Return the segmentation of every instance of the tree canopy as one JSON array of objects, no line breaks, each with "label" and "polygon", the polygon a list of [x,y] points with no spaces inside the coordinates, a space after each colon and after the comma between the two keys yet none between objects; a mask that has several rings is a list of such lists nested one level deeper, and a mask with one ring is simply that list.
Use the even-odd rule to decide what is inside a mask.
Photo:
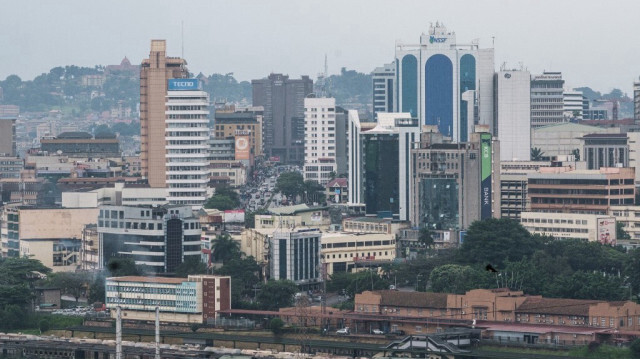
[{"label": "tree canopy", "polygon": [[279,175],[276,181],[275,191],[279,192],[288,197],[294,198],[300,195],[304,195],[305,185],[303,175],[298,172],[293,171],[291,172],[285,172]]},{"label": "tree canopy", "polygon": [[206,201],[203,208],[212,209],[217,209],[221,211],[230,210],[235,209],[239,207],[241,203],[237,192],[229,187],[227,186],[221,186],[216,189],[215,194]]},{"label": "tree canopy", "polygon": [[257,297],[258,302],[263,310],[277,310],[284,307],[291,307],[294,303],[294,295],[298,290],[297,286],[294,282],[287,280],[271,280],[262,285]]}]

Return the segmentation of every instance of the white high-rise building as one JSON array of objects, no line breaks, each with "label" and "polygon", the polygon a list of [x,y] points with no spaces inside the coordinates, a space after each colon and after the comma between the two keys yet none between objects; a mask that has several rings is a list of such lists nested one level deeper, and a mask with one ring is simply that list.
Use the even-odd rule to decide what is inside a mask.
[{"label": "white high-rise building", "polygon": [[315,180],[322,185],[326,185],[330,180],[330,176],[331,172],[337,172],[336,149],[336,123],[335,98],[305,98],[304,103],[305,126],[304,171],[304,180]]},{"label": "white high-rise building", "polygon": [[447,31],[444,25],[437,23],[421,35],[419,44],[396,43],[395,59],[396,63],[398,98],[396,111],[410,113],[412,117],[420,119],[420,125],[438,125],[439,132],[457,142],[467,142],[476,124],[488,125],[493,133],[493,104],[494,48],[481,49],[477,40],[466,43],[456,43],[456,33]]},{"label": "white high-rise building", "polygon": [[209,114],[209,94],[202,90],[198,79],[170,79],[166,100],[166,128],[165,132],[166,148],[166,180],[168,193],[167,200],[172,204],[191,205],[193,209],[201,209],[206,199],[207,175],[209,140],[208,118]]},{"label": "white high-rise building", "polygon": [[396,68],[395,62],[394,62],[375,68],[372,73],[373,91],[373,107],[374,119],[378,112],[396,112],[395,107]]},{"label": "white high-rise building", "polygon": [[583,120],[583,94],[581,91],[569,90],[564,90],[563,97],[563,117],[568,120]]},{"label": "white high-rise building", "polygon": [[561,72],[545,72],[543,74],[534,76],[531,80],[531,91],[530,95],[531,101],[531,127],[535,129],[541,127],[566,122],[563,115],[564,107],[564,82]]},{"label": "white high-rise building", "polygon": [[527,161],[530,159],[531,137],[531,124],[530,73],[525,70],[507,70],[503,69],[496,73],[494,87],[495,85],[496,111],[494,115],[495,120],[494,129],[497,129],[497,133],[500,145],[500,161]]}]

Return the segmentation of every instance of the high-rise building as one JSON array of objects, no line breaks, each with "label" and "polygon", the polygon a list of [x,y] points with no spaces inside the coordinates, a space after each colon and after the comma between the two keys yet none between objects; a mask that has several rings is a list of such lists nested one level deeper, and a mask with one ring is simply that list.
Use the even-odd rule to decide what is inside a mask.
[{"label": "high-rise building", "polygon": [[264,107],[263,130],[263,146],[265,155],[269,158],[287,163],[303,163],[304,159],[304,100],[307,95],[313,92],[313,82],[308,76],[304,76],[300,79],[291,79],[286,75],[271,73],[267,79],[252,80],[253,92],[253,105]]},{"label": "high-rise building", "polygon": [[279,229],[274,232],[269,245],[271,258],[270,263],[270,271],[271,279],[278,280],[290,280],[307,289],[313,289],[318,283],[322,281],[320,256],[321,250],[321,241],[322,233],[317,229],[303,229],[285,230]]},{"label": "high-rise building", "polygon": [[411,151],[411,160],[415,165],[414,174],[411,179],[411,220],[413,225],[430,229],[446,238],[446,236],[456,238],[460,230],[464,230],[474,221],[500,216],[500,194],[499,147],[497,139],[488,133],[472,133],[470,141],[462,143],[454,143],[444,140],[443,136],[436,131],[426,129],[422,132],[419,145]]},{"label": "high-rise building", "polygon": [[396,69],[395,61],[394,62],[375,68],[372,73],[373,91],[373,111],[374,119],[378,112],[397,112],[395,105]]},{"label": "high-rise building", "polygon": [[477,39],[468,44],[458,44],[454,32],[448,32],[444,25],[437,23],[426,33],[421,35],[419,44],[406,44],[400,43],[396,45],[395,56],[398,95],[397,111],[410,113],[412,117],[419,118],[421,124],[436,125],[442,134],[456,141],[466,142],[476,123],[493,126],[493,104],[494,48],[480,49]]},{"label": "high-rise building", "polygon": [[166,146],[165,142],[166,128],[166,115],[165,111],[168,79],[189,77],[186,67],[186,61],[180,58],[166,56],[166,40],[151,40],[151,48],[149,58],[142,61],[140,72],[140,112],[141,134],[141,170],[143,178],[146,178],[152,187],[166,187]]},{"label": "high-rise building", "polygon": [[563,116],[565,120],[572,121],[583,120],[583,101],[584,97],[581,91],[569,90],[565,90],[563,94]]},{"label": "high-rise building", "polygon": [[331,173],[337,174],[336,145],[336,111],[334,98],[307,98],[304,100],[305,116],[305,145],[304,180],[313,180],[325,186],[329,182]]},{"label": "high-rise building", "polygon": [[530,157],[531,138],[530,85],[530,73],[525,70],[509,70],[503,69],[495,74],[495,96],[494,131],[497,131],[497,135],[500,143],[500,156],[502,161],[509,161],[516,160],[527,161]]},{"label": "high-rise building", "polygon": [[16,156],[17,153],[16,148],[16,128],[15,124],[16,118],[0,117],[0,156]]},{"label": "high-rise building", "polygon": [[413,143],[418,141],[421,127],[416,118],[412,118],[409,113],[378,113],[377,122],[361,122],[356,110],[349,110],[349,154],[348,158],[349,166],[349,203],[358,203],[365,204],[367,214],[380,214],[397,216],[401,220],[409,220],[410,212],[410,181],[412,174],[411,148]]},{"label": "high-rise building", "polygon": [[634,82],[633,88],[634,100],[634,119],[636,120],[640,120],[640,82]]},{"label": "high-rise building", "polygon": [[565,122],[563,114],[564,108],[564,102],[563,89],[564,83],[561,72],[543,72],[543,74],[534,76],[531,82],[531,127],[534,128]]},{"label": "high-rise building", "polygon": [[165,135],[166,147],[165,151],[166,163],[166,186],[168,190],[167,200],[172,204],[190,205],[195,209],[201,208],[206,198],[206,194],[208,178],[209,132],[208,123],[209,107],[209,96],[207,92],[202,91],[200,81],[196,79],[169,79],[168,84],[168,90],[166,100],[166,128]]}]

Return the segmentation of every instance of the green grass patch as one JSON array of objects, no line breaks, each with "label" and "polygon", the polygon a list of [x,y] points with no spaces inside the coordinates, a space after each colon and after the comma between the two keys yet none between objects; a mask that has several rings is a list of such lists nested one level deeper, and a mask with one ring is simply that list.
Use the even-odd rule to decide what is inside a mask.
[{"label": "green grass patch", "polygon": [[593,350],[589,350],[589,348],[585,346],[570,350],[569,355],[573,357],[591,358],[598,359],[630,359],[634,358],[631,353],[630,349],[625,347],[618,347],[607,345],[601,345]]}]

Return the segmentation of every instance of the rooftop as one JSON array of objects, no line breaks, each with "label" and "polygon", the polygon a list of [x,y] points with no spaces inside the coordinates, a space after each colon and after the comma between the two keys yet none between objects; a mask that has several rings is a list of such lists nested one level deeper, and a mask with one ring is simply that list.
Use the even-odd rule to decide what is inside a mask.
[{"label": "rooftop", "polygon": [[381,296],[380,305],[385,306],[432,308],[447,308],[447,303],[448,293],[442,293],[412,292],[404,292],[392,290],[384,290],[375,292]]},{"label": "rooftop", "polygon": [[107,278],[107,281],[124,282],[136,282],[151,283],[174,284],[180,284],[189,280],[186,278],[180,278],[158,277],[132,276],[124,276],[122,277],[113,277]]},{"label": "rooftop", "polygon": [[528,297],[517,309],[516,312],[525,313],[538,313],[562,315],[589,316],[589,307],[594,304],[600,303],[602,301],[592,300],[569,299],[551,298]]}]

